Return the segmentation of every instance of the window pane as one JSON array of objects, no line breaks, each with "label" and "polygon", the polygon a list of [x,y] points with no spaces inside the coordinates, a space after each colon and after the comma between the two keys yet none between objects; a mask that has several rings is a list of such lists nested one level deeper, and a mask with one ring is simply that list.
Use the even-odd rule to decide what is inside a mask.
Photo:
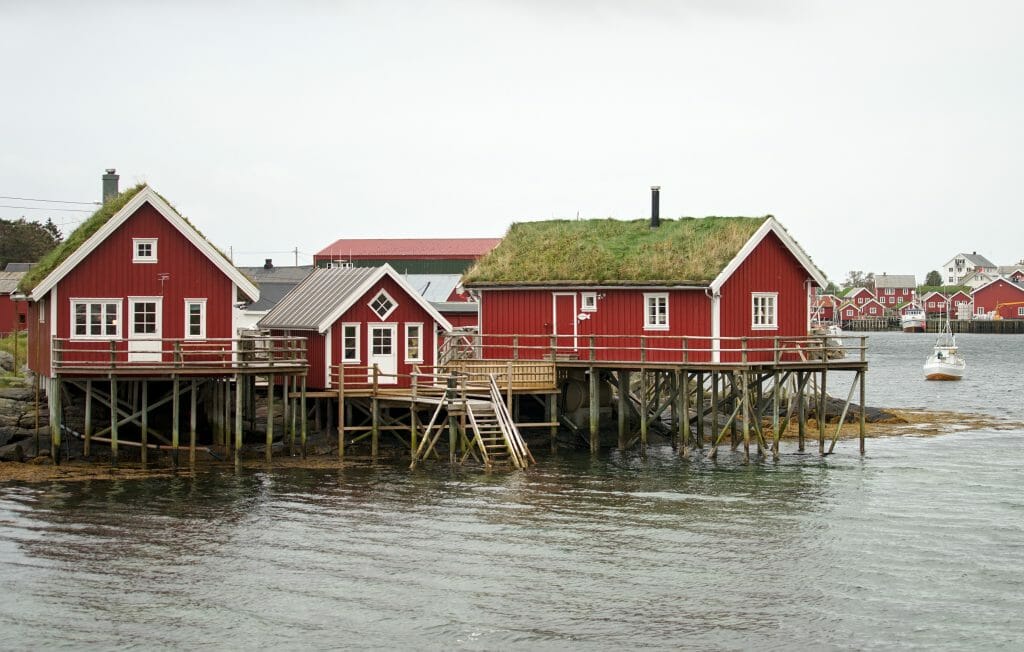
[{"label": "window pane", "polygon": [[89,335],[102,335],[102,304],[89,304]]},{"label": "window pane", "polygon": [[406,354],[409,359],[420,359],[420,326],[409,326],[406,347],[407,352]]},{"label": "window pane", "polygon": [[79,303],[75,305],[75,335],[87,335],[87,304]]}]

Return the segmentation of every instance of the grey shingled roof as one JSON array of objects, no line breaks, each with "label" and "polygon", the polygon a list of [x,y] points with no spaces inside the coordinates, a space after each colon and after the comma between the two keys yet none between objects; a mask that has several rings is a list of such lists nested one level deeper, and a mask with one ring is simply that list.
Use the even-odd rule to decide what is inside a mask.
[{"label": "grey shingled roof", "polygon": [[917,284],[913,275],[874,275],[875,288],[915,288]]},{"label": "grey shingled roof", "polygon": [[10,294],[16,291],[18,283],[24,275],[25,271],[0,271],[0,294]]},{"label": "grey shingled roof", "polygon": [[370,277],[380,271],[377,267],[354,268],[319,268],[314,270],[299,284],[292,289],[269,313],[259,320],[258,324],[260,328],[316,330],[323,321]]},{"label": "grey shingled roof", "polygon": [[312,265],[307,266],[287,267],[275,267],[267,268],[263,266],[253,267],[239,267],[240,270],[256,282],[260,290],[260,300],[246,307],[250,311],[268,311],[275,307],[290,291],[310,275],[313,269]]}]

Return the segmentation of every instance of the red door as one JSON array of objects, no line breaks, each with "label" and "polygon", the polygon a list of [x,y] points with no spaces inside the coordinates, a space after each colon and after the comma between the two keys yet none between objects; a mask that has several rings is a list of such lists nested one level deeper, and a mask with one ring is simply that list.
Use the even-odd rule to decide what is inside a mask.
[{"label": "red door", "polygon": [[575,293],[553,293],[553,316],[552,321],[556,343],[556,352],[562,354],[575,353],[577,346],[576,314],[577,310]]}]

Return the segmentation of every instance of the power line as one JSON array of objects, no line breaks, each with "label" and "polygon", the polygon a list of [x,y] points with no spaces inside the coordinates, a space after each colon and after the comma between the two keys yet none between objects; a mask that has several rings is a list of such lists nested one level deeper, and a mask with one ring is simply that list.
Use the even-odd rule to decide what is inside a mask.
[{"label": "power line", "polygon": [[48,207],[34,207],[24,206],[4,205],[0,205],[0,208],[5,208],[27,210],[50,211],[80,212],[85,213],[91,213],[95,211],[83,209]]},{"label": "power line", "polygon": [[9,196],[0,196],[0,199],[41,202],[73,204],[92,205],[100,205],[102,202],[86,202],[63,200],[40,199]]}]

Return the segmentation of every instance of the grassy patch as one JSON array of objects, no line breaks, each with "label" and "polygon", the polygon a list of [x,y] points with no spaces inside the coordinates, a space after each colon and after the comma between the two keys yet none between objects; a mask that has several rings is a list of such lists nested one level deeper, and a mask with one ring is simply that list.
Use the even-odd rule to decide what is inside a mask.
[{"label": "grassy patch", "polygon": [[633,282],[651,282],[707,284],[717,276],[767,218],[707,217],[662,220],[660,228],[651,229],[647,220],[554,220],[513,224],[500,244],[473,267],[464,278],[465,283],[538,283],[564,281],[584,283]]},{"label": "grassy patch", "polygon": [[10,334],[0,338],[0,351],[9,353],[14,356],[16,360],[15,368],[14,372],[0,371],[0,387],[5,387],[14,384],[19,384],[22,377],[17,371],[24,365],[27,359],[27,343],[28,339],[27,332],[24,331],[16,334]]}]

